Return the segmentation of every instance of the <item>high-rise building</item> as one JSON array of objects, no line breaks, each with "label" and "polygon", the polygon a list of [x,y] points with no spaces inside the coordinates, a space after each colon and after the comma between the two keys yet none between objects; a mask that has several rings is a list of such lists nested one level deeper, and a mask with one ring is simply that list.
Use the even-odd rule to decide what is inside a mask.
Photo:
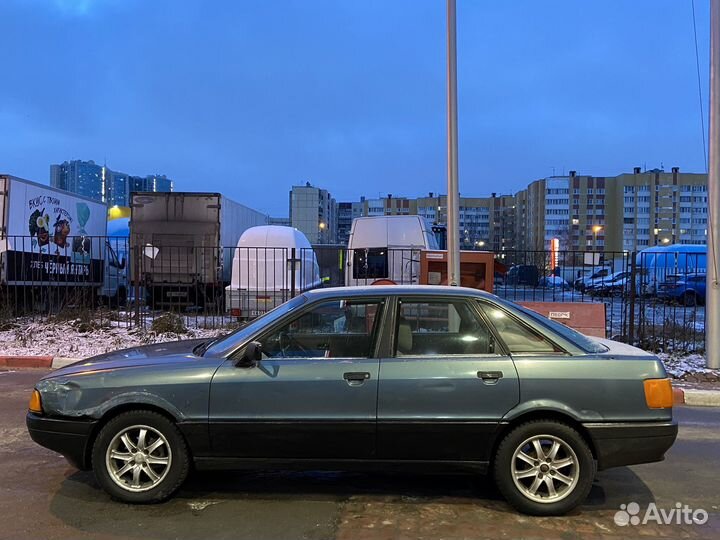
[{"label": "high-rise building", "polygon": [[108,206],[129,206],[129,175],[125,173],[117,172],[106,169],[107,195],[107,200]]},{"label": "high-rise building", "polygon": [[289,194],[289,213],[292,226],[303,232],[312,244],[322,244],[335,243],[337,239],[337,227],[338,223],[337,210],[337,203],[327,190],[315,187],[308,182],[303,186],[293,186]]},{"label": "high-rise building", "polygon": [[638,166],[631,174],[622,174],[612,177],[579,176],[572,170],[568,176],[554,176],[534,181],[525,189],[515,195],[516,203],[515,221],[518,233],[516,243],[521,250],[548,250],[552,239],[558,238],[561,250],[610,252],[637,251],[651,246],[676,243],[707,244],[707,174],[681,173],[677,167],[668,172],[658,169],[642,172]]},{"label": "high-rise building", "polygon": [[51,186],[106,202],[110,206],[128,206],[131,192],[140,191],[173,192],[173,182],[164,175],[132,176],[122,172],[114,171],[105,166],[98,165],[93,161],[72,160],[50,166],[50,182]]},{"label": "high-rise building", "polygon": [[71,160],[57,165],[51,165],[50,170],[50,185],[57,188],[105,202],[107,199],[107,190],[105,174],[105,168],[92,161]]},{"label": "high-rise building", "polygon": [[357,203],[349,202],[339,202],[337,206],[338,206],[337,243],[347,245],[351,229],[353,218],[353,205]]},{"label": "high-rise building", "polygon": [[149,175],[144,177],[136,176],[129,176],[129,192],[172,192],[174,187],[173,182],[164,175]]}]

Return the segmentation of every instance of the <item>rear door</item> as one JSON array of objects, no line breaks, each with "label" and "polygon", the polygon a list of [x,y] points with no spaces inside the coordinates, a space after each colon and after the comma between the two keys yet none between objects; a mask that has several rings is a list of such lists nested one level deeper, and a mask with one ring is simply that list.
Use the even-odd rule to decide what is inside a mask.
[{"label": "rear door", "polygon": [[381,360],[378,400],[378,458],[385,459],[451,460],[488,460],[490,443],[502,417],[519,402],[518,378],[512,359],[501,349],[476,305],[461,297],[431,298],[409,296],[399,298],[395,306],[394,335],[391,353]]}]

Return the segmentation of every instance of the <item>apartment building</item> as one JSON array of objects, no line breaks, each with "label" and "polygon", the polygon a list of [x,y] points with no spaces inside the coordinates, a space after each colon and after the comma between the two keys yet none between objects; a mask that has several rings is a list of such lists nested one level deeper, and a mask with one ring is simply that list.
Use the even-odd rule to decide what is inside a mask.
[{"label": "apartment building", "polygon": [[99,165],[92,161],[72,160],[50,166],[50,185],[74,193],[92,198],[106,203],[110,206],[128,206],[130,198],[130,193],[140,191],[173,192],[173,181],[164,175],[133,176],[126,173],[111,170],[106,165]]},{"label": "apartment building", "polygon": [[650,246],[668,244],[707,244],[707,211],[708,207],[707,174],[683,173],[675,166],[669,173],[658,169],[642,172],[639,168],[635,168],[632,174],[622,174],[614,178],[608,189],[612,203],[609,208],[607,233],[608,243],[615,250],[638,251]]},{"label": "apartment building", "polygon": [[643,172],[636,167],[633,172],[612,177],[597,177],[570,172],[568,176],[554,176],[534,181],[525,189],[515,195],[517,237],[515,246],[523,250],[547,250],[552,239],[558,238],[561,250],[610,252],[637,251],[650,246],[675,243],[705,244],[707,233],[707,174],[681,173],[677,167],[668,172],[658,169]]},{"label": "apartment building", "polygon": [[337,242],[337,204],[335,200],[327,190],[313,186],[308,181],[304,186],[292,186],[289,195],[289,217],[291,225],[304,233],[311,244],[328,244]]}]

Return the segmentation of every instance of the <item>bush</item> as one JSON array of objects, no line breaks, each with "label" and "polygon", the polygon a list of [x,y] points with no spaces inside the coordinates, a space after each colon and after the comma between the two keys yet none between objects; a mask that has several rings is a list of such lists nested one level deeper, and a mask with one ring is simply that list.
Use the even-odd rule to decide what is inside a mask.
[{"label": "bush", "polygon": [[184,334],[188,331],[184,321],[183,317],[175,313],[166,313],[153,319],[151,327],[151,331],[157,334],[164,334],[169,333],[180,334]]}]

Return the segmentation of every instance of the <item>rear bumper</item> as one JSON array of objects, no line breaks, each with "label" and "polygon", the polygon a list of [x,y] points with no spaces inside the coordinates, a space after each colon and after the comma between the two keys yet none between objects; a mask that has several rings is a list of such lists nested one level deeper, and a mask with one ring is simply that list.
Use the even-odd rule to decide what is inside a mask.
[{"label": "rear bumper", "polygon": [[599,470],[615,467],[637,464],[655,462],[663,460],[665,452],[670,448],[677,438],[678,428],[677,421],[667,422],[638,422],[616,423],[588,423],[584,425],[591,437],[596,451]]},{"label": "rear bumper", "polygon": [[31,438],[40,445],[63,455],[71,464],[79,469],[84,470],[89,468],[89,461],[87,453],[88,441],[95,425],[96,421],[49,418],[31,413],[27,413],[26,424]]}]

